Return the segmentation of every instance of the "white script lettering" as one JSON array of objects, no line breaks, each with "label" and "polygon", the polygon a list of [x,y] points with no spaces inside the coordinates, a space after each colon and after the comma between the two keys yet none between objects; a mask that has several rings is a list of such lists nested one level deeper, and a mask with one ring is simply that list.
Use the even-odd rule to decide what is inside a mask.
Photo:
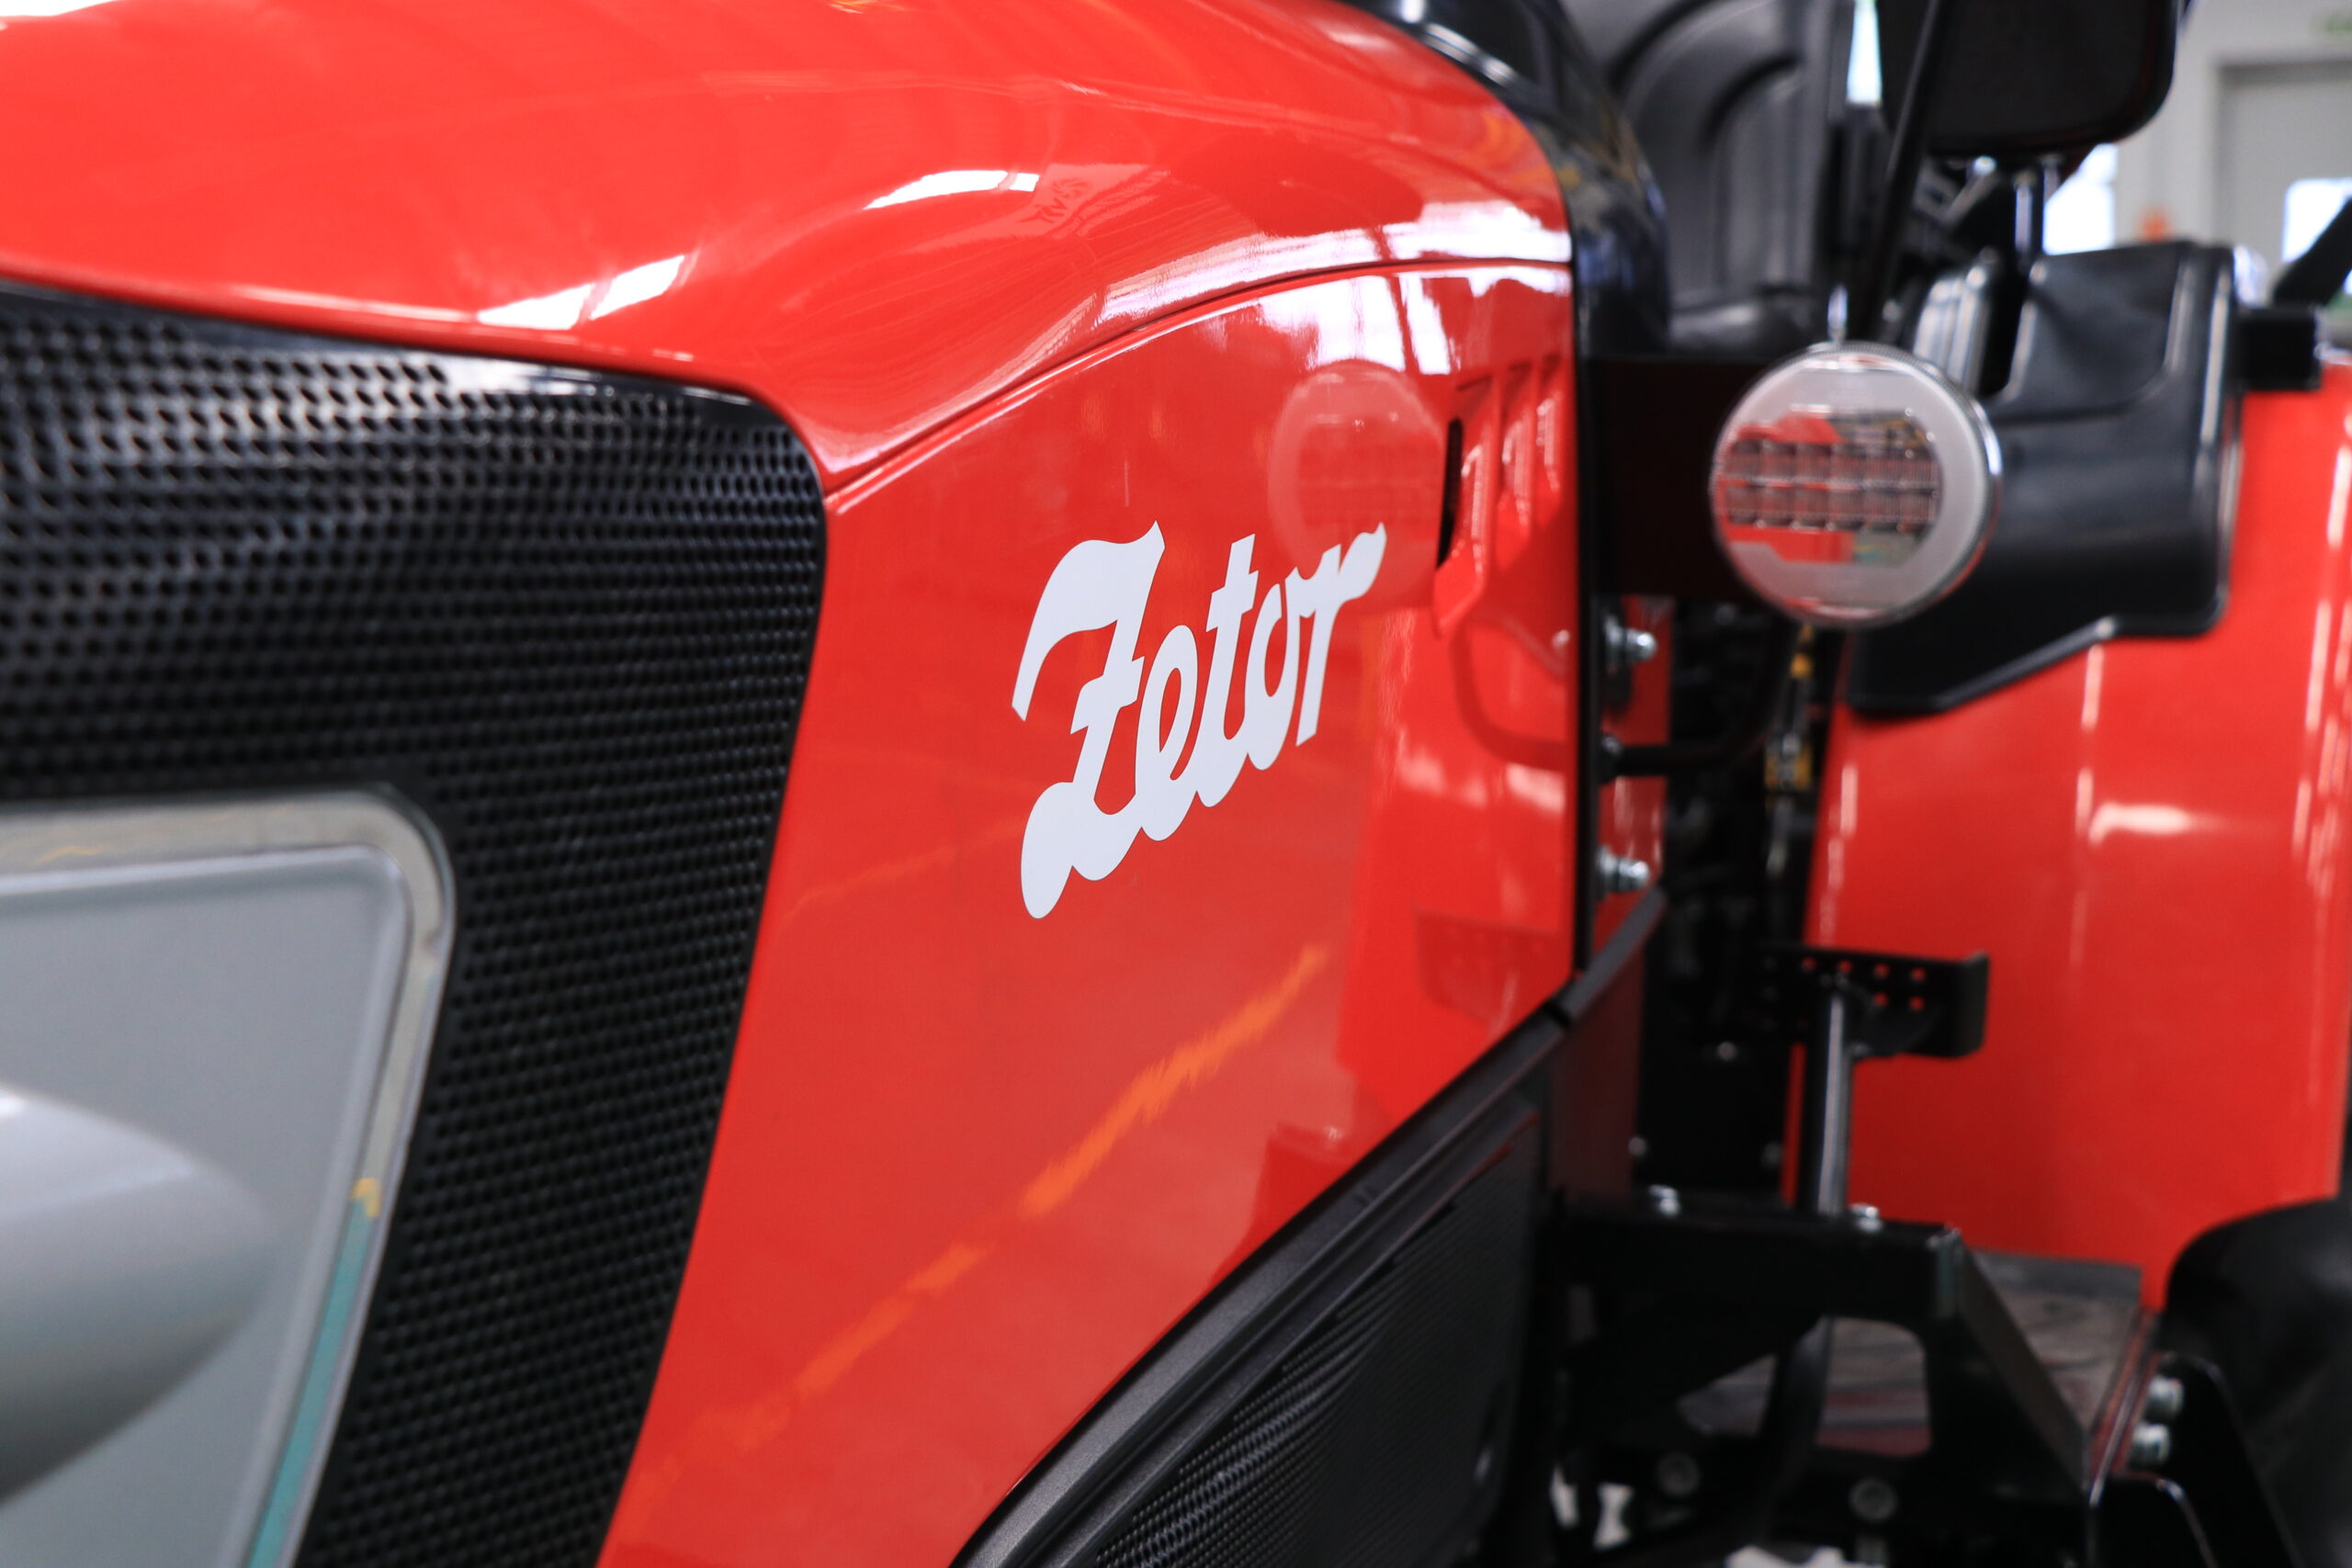
[{"label": "white script lettering", "polygon": [[[1070,730],[1084,737],[1072,777],[1048,785],[1032,807],[1022,845],[1021,877],[1024,905],[1038,919],[1055,908],[1071,873],[1100,881],[1122,862],[1139,833],[1159,842],[1173,834],[1196,802],[1206,809],[1222,802],[1247,763],[1261,771],[1271,768],[1292,736],[1302,745],[1317,734],[1333,626],[1340,607],[1367,594],[1378,573],[1385,546],[1385,528],[1375,528],[1326,550],[1309,575],[1293,571],[1259,592],[1259,575],[1251,567],[1254,534],[1230,546],[1224,584],[1210,594],[1204,621],[1210,643],[1205,676],[1193,628],[1181,624],[1167,632],[1148,668],[1136,652],[1144,614],[1165,546],[1158,525],[1132,542],[1089,540],[1076,545],[1057,563],[1033,616],[1012,698],[1014,712],[1026,719],[1044,661],[1053,647],[1072,636],[1110,627],[1114,633],[1102,671],[1080,688]],[[1116,812],[1102,811],[1096,797],[1120,714],[1140,697],[1132,799]],[[1227,724],[1237,671],[1242,682],[1240,727],[1228,734]],[[1245,645],[1242,626],[1255,605],[1255,618]],[[1281,671],[1269,682],[1269,665],[1278,656]]]}]

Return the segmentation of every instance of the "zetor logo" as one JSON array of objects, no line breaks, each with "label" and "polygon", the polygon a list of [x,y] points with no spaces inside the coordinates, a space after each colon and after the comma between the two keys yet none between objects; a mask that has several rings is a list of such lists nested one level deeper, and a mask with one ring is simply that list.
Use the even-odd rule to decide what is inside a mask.
[{"label": "zetor logo", "polygon": [[[1159,525],[1130,543],[1088,540],[1072,547],[1052,572],[1031,622],[1012,698],[1014,712],[1026,719],[1044,659],[1063,638],[1109,626],[1114,629],[1102,671],[1080,688],[1070,732],[1085,736],[1072,777],[1047,787],[1032,807],[1023,842],[1021,874],[1024,906],[1041,919],[1056,906],[1071,873],[1100,881],[1121,863],[1139,832],[1163,841],[1181,825],[1195,801],[1209,808],[1225,798],[1246,761],[1263,771],[1281,755],[1295,713],[1298,743],[1315,736],[1334,622],[1340,608],[1369,592],[1382,564],[1386,533],[1380,526],[1326,550],[1311,574],[1290,573],[1258,598],[1252,535],[1231,545],[1225,583],[1208,598],[1205,624],[1212,643],[1204,683],[1193,629],[1180,623],[1163,637],[1148,671],[1136,652],[1146,606],[1165,546]],[[1117,811],[1103,812],[1096,798],[1120,713],[1143,695],[1134,758],[1132,799]],[[1248,638],[1239,728],[1227,734],[1229,697],[1243,644],[1242,624],[1254,604],[1257,613]],[[1267,667],[1276,630],[1284,633],[1279,676],[1270,688]],[[1167,705],[1170,682],[1177,689],[1172,713]]]}]

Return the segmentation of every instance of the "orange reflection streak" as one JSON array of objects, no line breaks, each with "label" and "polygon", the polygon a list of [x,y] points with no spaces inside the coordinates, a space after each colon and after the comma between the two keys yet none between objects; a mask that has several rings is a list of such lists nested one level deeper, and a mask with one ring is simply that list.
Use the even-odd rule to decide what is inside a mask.
[{"label": "orange reflection streak", "polygon": [[1321,944],[1309,944],[1300,952],[1288,973],[1273,987],[1248,999],[1238,1010],[1203,1035],[1149,1066],[1130,1082],[1112,1106],[1075,1146],[1048,1165],[1024,1190],[1017,1210],[1023,1220],[1042,1218],[1061,1205],[1128,1134],[1158,1119],[1184,1089],[1196,1086],[1215,1075],[1233,1054],[1261,1037],[1329,961],[1329,949]]},{"label": "orange reflection streak", "polygon": [[[734,1413],[707,1421],[694,1448],[706,1452],[719,1446],[743,1453],[771,1439],[786,1427],[800,1405],[837,1383],[855,1363],[908,1321],[925,1301],[939,1295],[997,1251],[1014,1222],[1044,1219],[1067,1201],[1125,1137],[1160,1119],[1183,1092],[1209,1081],[1235,1055],[1261,1040],[1331,960],[1328,944],[1308,943],[1277,981],[1251,996],[1226,1018],[1136,1074],[1080,1139],[1031,1179],[1014,1203],[991,1213],[879,1300],[862,1318],[822,1346],[781,1391]],[[644,1475],[629,1499],[636,1507],[647,1506],[696,1461],[675,1450],[658,1473]]]},{"label": "orange reflection streak", "polygon": [[785,913],[784,919],[790,920],[809,910],[933,871],[947,868],[985,845],[1019,837],[1023,829],[1026,818],[1014,818],[1000,822],[975,836],[954,840],[927,852],[867,867],[839,881],[820,885],[800,895]]},{"label": "orange reflection streak", "polygon": [[790,1386],[790,1397],[775,1420],[752,1433],[754,1442],[770,1435],[788,1417],[791,1407],[831,1386],[867,1351],[902,1324],[923,1300],[940,1293],[995,1250],[994,1237],[974,1241],[957,1241],[886,1296],[851,1329],[834,1337],[797,1374]]}]

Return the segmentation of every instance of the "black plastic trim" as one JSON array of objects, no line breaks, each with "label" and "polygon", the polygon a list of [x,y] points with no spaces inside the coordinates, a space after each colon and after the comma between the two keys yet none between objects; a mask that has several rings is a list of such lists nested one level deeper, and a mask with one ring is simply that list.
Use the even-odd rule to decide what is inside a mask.
[{"label": "black plastic trim", "polygon": [[2232,257],[2226,248],[2174,243],[2046,258],[2036,266],[2011,380],[1984,405],[2002,448],[2004,485],[1998,517],[1976,570],[1951,594],[1908,621],[1852,637],[1846,703],[1862,713],[1945,712],[2115,636],[2199,636],[2217,623],[2226,604],[2233,502],[2236,421],[2244,386]]},{"label": "black plastic trim", "polygon": [[2321,387],[2324,374],[2323,346],[2324,340],[2321,310],[2312,305],[2275,304],[2241,312],[2241,343],[2245,384],[2248,391],[2315,391]]},{"label": "black plastic trim", "polygon": [[[2150,121],[2165,100],[2172,82],[2183,4],[2176,0],[1970,0],[1959,6],[1939,89],[1928,96],[1934,111],[1926,127],[1928,152],[1955,158],[1986,155],[2018,164],[2120,140]],[[1882,68],[1889,115],[1901,113],[1905,67],[1914,58],[1930,0],[1883,0],[1879,6]],[[2053,110],[2071,118],[2052,123]]]},{"label": "black plastic trim", "polygon": [[[2279,1518],[2312,1568],[2340,1568],[2352,1546],[2352,1206],[2332,1198],[2255,1213],[2211,1226],[2188,1243],[2169,1270],[2163,1334],[2166,1348],[2209,1365],[2233,1402],[2260,1474],[2237,1478],[2233,1525],[2257,1529]],[[2263,1560],[2251,1552],[2243,1558],[2220,1557],[2225,1562]]]},{"label": "black plastic trim", "polygon": [[1540,1112],[1531,1085],[1582,1019],[1620,978],[1639,976],[1634,962],[1660,920],[1665,897],[1656,888],[1644,897],[1587,971],[1531,1016],[1247,1261],[1149,1352],[1012,1493],[956,1557],[955,1568],[1041,1568],[1080,1561],[1256,1380],[1277,1361]]},{"label": "black plastic trim", "polygon": [[1638,146],[1599,64],[1557,0],[1345,0],[1388,22],[1472,73],[1526,125],[1555,168],[1573,235],[1579,352],[1585,354],[1645,352],[1664,346],[1669,326],[1666,229],[1664,207]]},{"label": "black plastic trim", "polygon": [[[1826,303],[1836,271],[1826,247],[1838,222],[1829,205],[1838,165],[1830,141],[1844,99],[1844,61],[1851,6],[1835,0],[1557,0],[1565,4],[1605,68],[1660,190],[1668,220],[1672,345],[1684,351],[1778,357],[1826,335]],[[1597,352],[1631,353],[1634,345],[1605,343]]]},{"label": "black plastic trim", "polygon": [[1663,888],[1654,887],[1643,895],[1577,977],[1552,1003],[1566,1024],[1581,1022],[1643,952],[1664,917],[1668,899]]},{"label": "black plastic trim", "polygon": [[1368,1161],[1175,1331],[1040,1465],[959,1555],[956,1568],[1042,1568],[1082,1562],[1221,1417],[1507,1144],[1526,1134],[1536,1113],[1533,1105],[1514,1099],[1531,1064],[1519,1058],[1549,1052],[1551,1042],[1531,1052],[1527,1032],[1558,1032],[1555,1021],[1533,1021],[1506,1044],[1502,1083],[1438,1131],[1419,1128]]},{"label": "black plastic trim", "polygon": [[1734,573],[1715,540],[1707,485],[1718,435],[1739,399],[1770,365],[1753,358],[1633,355],[1602,357],[1592,364],[1594,443],[1581,454],[1581,465],[1595,477],[1600,530],[1607,536],[1606,586],[1617,592],[1758,605],[1761,603]]}]

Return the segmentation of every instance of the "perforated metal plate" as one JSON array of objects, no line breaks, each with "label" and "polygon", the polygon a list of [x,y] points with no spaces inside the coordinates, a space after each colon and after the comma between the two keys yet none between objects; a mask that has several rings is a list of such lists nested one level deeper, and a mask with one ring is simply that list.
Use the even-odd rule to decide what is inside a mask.
[{"label": "perforated metal plate", "polygon": [[1219,1423],[1091,1557],[1099,1568],[1420,1568],[1465,1539],[1498,1479],[1510,1416],[1509,1378],[1518,1353],[1532,1183],[1523,1148],[1472,1183],[1328,1317]]},{"label": "perforated metal plate", "polygon": [[460,933],[379,1282],[300,1560],[306,1567],[587,1565],[596,1556],[658,1365],[717,1122],[814,629],[822,558],[821,497],[799,443],[772,413],[742,400],[628,378],[358,345],[10,289],[0,293],[0,801],[390,785],[431,820],[449,852]]}]

